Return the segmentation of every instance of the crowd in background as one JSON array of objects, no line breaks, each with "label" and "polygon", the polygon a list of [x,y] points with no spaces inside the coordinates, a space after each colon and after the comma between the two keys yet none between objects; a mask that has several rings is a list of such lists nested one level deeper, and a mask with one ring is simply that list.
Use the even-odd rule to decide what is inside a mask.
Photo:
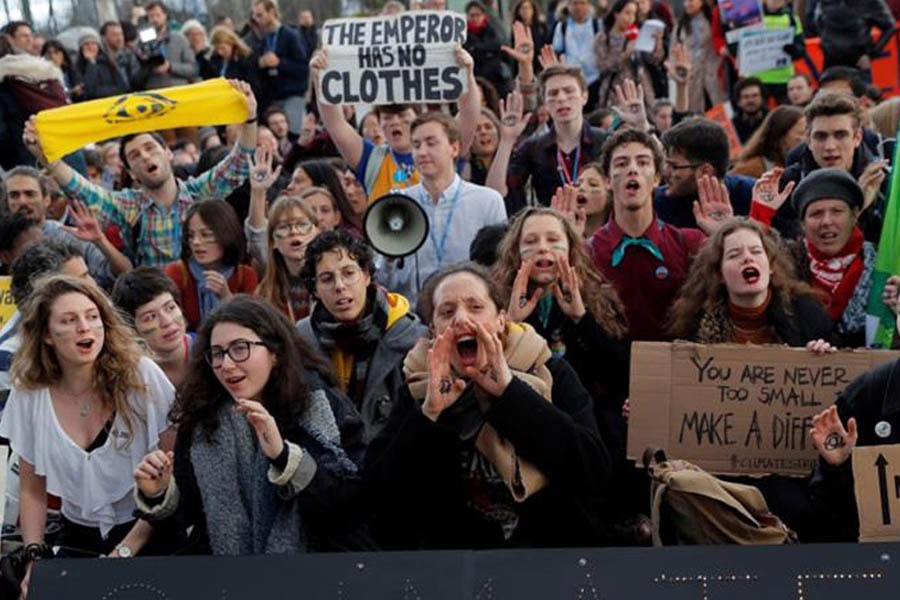
[{"label": "crowd in background", "polygon": [[[866,346],[867,311],[890,193],[900,104],[872,83],[872,67],[897,32],[897,18],[883,0],[818,0],[801,13],[787,0],[763,0],[763,28],[794,30],[788,65],[742,78],[738,50],[715,1],[686,0],[677,12],[664,0],[518,0],[503,16],[495,2],[466,3],[467,38],[455,52],[467,89],[453,105],[329,105],[317,97],[318,76],[329,62],[309,10],[286,24],[273,0],[257,0],[250,14],[174,24],[164,3],[144,4],[139,21],[109,21],[68,47],[20,22],[7,23],[0,38],[0,164],[3,170],[0,259],[17,311],[0,332],[1,435],[12,449],[4,539],[21,541],[18,577],[25,591],[33,561],[48,556],[54,544],[62,555],[243,554],[338,550],[635,545],[650,544],[648,480],[626,457],[630,362],[631,342],[685,340],[701,343],[785,344],[819,354]],[[810,476],[747,479],[800,541],[852,541],[859,535],[849,456],[854,445],[900,442],[900,414],[893,361],[861,377],[813,421],[811,438],[820,462]],[[246,102],[247,122],[133,134],[90,145],[59,161],[47,161],[32,115],[47,107],[225,77]],[[398,190],[420,205],[431,227],[422,247],[401,260],[372,245],[364,222],[371,202]],[[660,20],[650,51],[636,49],[640,28],[648,19]],[[447,9],[441,0],[411,7],[389,0],[382,13]],[[820,36],[825,67],[818,69],[806,48],[809,35]],[[900,277],[889,278],[881,301],[895,312]],[[728,101],[734,111],[727,123],[703,116]]]}]

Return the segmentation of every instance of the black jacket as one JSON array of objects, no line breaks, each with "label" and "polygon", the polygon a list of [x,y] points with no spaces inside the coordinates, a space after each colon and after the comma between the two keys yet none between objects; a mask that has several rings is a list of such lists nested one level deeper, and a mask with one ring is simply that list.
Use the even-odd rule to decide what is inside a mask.
[{"label": "black jacket", "polygon": [[493,24],[489,24],[481,34],[475,34],[469,30],[464,46],[465,50],[471,54],[474,60],[474,76],[485,78],[493,84],[502,97],[505,96],[512,73],[510,67],[505,63],[501,48],[503,41],[501,35],[495,28]]},{"label": "black jacket", "polygon": [[[821,38],[826,68],[835,65],[855,66],[861,56],[866,55],[873,57],[880,53],[891,39],[897,27],[894,19],[884,0],[818,0],[809,4],[807,14],[812,16],[814,28]],[[878,43],[873,42],[870,30],[874,26],[882,32]]]},{"label": "black jacket", "polygon": [[[451,406],[435,424],[421,413],[419,404],[406,391],[397,403],[387,426],[370,446],[364,471],[372,515],[371,523],[377,540],[387,548],[467,548],[589,546],[601,542],[601,505],[611,467],[610,457],[598,434],[589,395],[570,366],[563,360],[550,359],[546,364],[553,376],[552,404],[540,397],[531,387],[515,377],[502,396],[496,399],[483,417],[504,438],[512,442],[521,457],[531,462],[546,475],[550,483],[521,503],[514,503],[519,523],[509,539],[505,539],[499,526],[482,518],[468,503],[478,490],[468,488],[465,467],[460,460],[474,443],[461,439]],[[475,401],[470,387],[453,406],[464,406]]]},{"label": "black jacket", "polygon": [[[274,53],[279,57],[279,65],[274,68],[260,68],[257,61],[253,64],[258,70],[258,79],[265,92],[265,103],[305,94],[308,88],[310,51],[295,29],[281,25],[276,33]],[[252,33],[243,39],[254,50],[254,62],[266,53],[266,37],[258,38]]]},{"label": "black jacket", "polygon": [[628,394],[629,357],[628,344],[624,341],[611,338],[601,327],[589,311],[577,324],[564,315],[555,300],[545,327],[535,311],[526,320],[548,343],[554,352],[563,352],[562,357],[571,365],[583,385],[591,395],[598,427],[604,442],[612,454],[624,456],[625,428],[621,413],[623,403]]},{"label": "black jacket", "polygon": [[[848,386],[836,401],[839,416],[845,425],[851,417],[856,419],[858,434],[857,446],[864,446],[900,443],[900,359],[880,366],[860,376]],[[820,541],[857,542],[859,531],[859,521],[854,492],[854,483],[851,459],[836,468],[820,460],[811,484],[811,493],[823,523],[827,523]],[[886,421],[890,426],[889,434],[884,438],[876,434],[876,424]]]},{"label": "black jacket", "polygon": [[91,62],[82,58],[78,59],[76,65],[85,87],[82,99],[88,100],[118,95],[128,93],[129,88],[117,66],[113,64],[102,51],[97,54],[96,62]]},{"label": "black jacket", "polygon": [[243,80],[249,84],[257,97],[261,95],[259,72],[256,61],[257,57],[253,55],[243,58],[238,58],[231,60],[225,65],[222,57],[213,51],[201,67],[200,75],[204,80],[220,77]]},{"label": "black jacket", "polygon": [[[506,199],[507,214],[511,218],[528,204],[526,196],[526,185],[530,177],[537,199],[537,203],[543,206],[549,206],[552,196],[563,183],[557,167],[557,145],[555,132],[552,130],[544,133],[532,135],[525,139],[512,153],[507,174],[508,193]],[[585,120],[582,134],[579,153],[579,164],[583,166],[590,162],[599,160],[603,143],[609,135],[608,130],[590,126]]]}]

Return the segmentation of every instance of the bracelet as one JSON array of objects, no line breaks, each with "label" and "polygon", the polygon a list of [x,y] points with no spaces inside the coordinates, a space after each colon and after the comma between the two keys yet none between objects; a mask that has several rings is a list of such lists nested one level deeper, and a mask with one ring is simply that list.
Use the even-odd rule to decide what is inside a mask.
[{"label": "bracelet", "polygon": [[52,552],[49,547],[44,543],[30,543],[24,547],[24,553],[26,558],[30,563],[41,559],[50,557],[52,556]]},{"label": "bracelet", "polygon": [[245,124],[252,124],[257,122],[258,118],[257,116],[253,116],[253,117],[247,119],[244,123]]}]

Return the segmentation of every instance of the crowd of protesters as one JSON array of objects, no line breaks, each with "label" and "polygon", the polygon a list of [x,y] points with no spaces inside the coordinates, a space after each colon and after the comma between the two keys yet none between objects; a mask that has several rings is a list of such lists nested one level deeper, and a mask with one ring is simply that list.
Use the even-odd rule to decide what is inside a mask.
[{"label": "crowd of protesters", "polygon": [[[20,539],[25,558],[20,589],[27,590],[31,564],[56,545],[61,555],[243,554],[343,550],[644,545],[650,543],[648,488],[625,458],[631,343],[639,341],[782,344],[820,354],[866,346],[867,304],[886,212],[900,105],[872,84],[872,65],[896,30],[896,20],[883,0],[813,3],[803,15],[787,0],[763,0],[764,26],[796,31],[785,52],[802,63],[809,32],[820,34],[826,68],[811,75],[790,65],[744,78],[715,1],[686,0],[677,12],[664,0],[520,0],[503,16],[494,2],[467,2],[467,40],[455,52],[467,89],[451,107],[326,105],[315,92],[328,58],[309,10],[288,25],[273,0],[256,0],[240,32],[231,18],[175,23],[163,2],[151,0],[140,23],[109,21],[70,48],[19,21],[7,23],[0,38],[0,258],[17,310],[0,331],[1,435],[12,450],[5,539]],[[853,541],[859,533],[849,457],[854,445],[900,442],[897,361],[865,374],[815,419],[811,436],[820,464],[808,477],[758,483],[771,508],[802,541]],[[21,91],[50,81],[68,103],[224,77],[243,98],[250,117],[245,123],[132,134],[91,145],[59,161],[48,161],[32,117],[48,100]],[[364,220],[370,203],[394,189],[421,205],[431,233],[412,258],[388,259],[367,241]],[[740,153],[733,152],[725,126],[703,115],[730,98]],[[647,18],[663,21],[650,52],[635,49],[638,31]],[[383,13],[446,9],[442,0],[409,7],[391,0]],[[890,278],[881,301],[896,311],[900,278]],[[137,41],[143,24],[156,30],[156,46]]]}]

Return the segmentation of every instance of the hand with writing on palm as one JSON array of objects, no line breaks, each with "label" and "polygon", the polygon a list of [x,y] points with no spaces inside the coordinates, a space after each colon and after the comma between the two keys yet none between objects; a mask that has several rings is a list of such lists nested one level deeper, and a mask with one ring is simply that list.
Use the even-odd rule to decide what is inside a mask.
[{"label": "hand with writing on palm", "polygon": [[698,200],[693,203],[693,212],[699,228],[708,235],[712,235],[722,224],[734,216],[729,193],[725,183],[714,177],[704,175],[698,181]]},{"label": "hand with writing on palm", "polygon": [[858,439],[857,423],[854,418],[849,418],[846,430],[838,415],[837,407],[833,405],[813,417],[813,429],[809,432],[813,444],[824,461],[830,465],[835,466],[841,465],[850,457]]},{"label": "hand with writing on palm", "polygon": [[432,421],[437,421],[441,413],[455,402],[465,389],[465,382],[453,375],[450,363],[450,354],[456,339],[456,334],[453,327],[449,327],[436,337],[427,353],[428,374],[429,378],[425,401],[422,407],[422,413]]},{"label": "hand with writing on palm", "polygon": [[532,63],[535,49],[532,34],[530,27],[526,27],[520,20],[513,23],[513,39],[514,45],[511,49],[509,46],[501,46],[501,49],[505,54],[519,63]]},{"label": "hand with writing on palm", "polygon": [[515,322],[521,322],[526,320],[532,313],[536,307],[543,293],[543,288],[537,287],[529,297],[527,289],[534,264],[534,257],[528,257],[521,260],[521,264],[514,281],[509,302],[508,317]]},{"label": "hand with writing on palm", "polygon": [[795,182],[792,181],[787,184],[783,190],[779,191],[778,187],[784,168],[777,167],[764,173],[755,183],[752,192],[752,202],[763,204],[776,212],[790,196],[795,186]]},{"label": "hand with writing on palm", "polygon": [[586,227],[586,211],[584,207],[578,205],[578,187],[568,184],[558,188],[551,199],[551,208],[560,212],[574,229],[579,238],[583,238]]}]

